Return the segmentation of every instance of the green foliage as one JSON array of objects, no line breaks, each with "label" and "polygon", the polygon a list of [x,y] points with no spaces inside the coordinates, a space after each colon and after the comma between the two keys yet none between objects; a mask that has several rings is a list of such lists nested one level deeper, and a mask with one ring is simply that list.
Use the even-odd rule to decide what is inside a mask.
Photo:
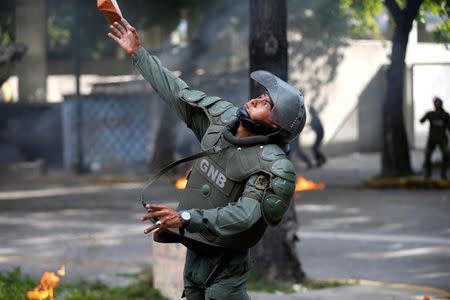
[{"label": "green foliage", "polygon": [[330,41],[337,40],[344,36],[348,36],[349,32],[349,22],[339,8],[341,2],[332,0],[308,0],[300,1],[292,0],[288,2],[289,19],[290,23],[288,28],[292,30],[297,30],[301,32],[303,37],[310,39],[316,39],[325,41]]},{"label": "green foliage", "polygon": [[[117,48],[106,36],[109,25],[107,21],[96,8],[96,1],[70,0],[61,1],[59,0],[48,0],[48,22],[49,56],[53,58],[58,57],[70,57],[76,47],[81,48],[81,58],[99,59],[103,57],[114,57],[119,58]],[[141,34],[145,34],[145,30],[155,27],[158,27],[163,38],[168,36],[171,31],[175,29],[181,18],[180,14],[183,9],[187,9],[189,19],[195,20],[202,11],[205,6],[210,5],[198,0],[173,0],[159,1],[137,0],[130,1],[121,0],[117,1],[121,9],[123,16],[132,24],[140,30]],[[79,44],[74,40],[75,34],[75,30],[80,30],[81,34]],[[76,25],[75,13],[77,5],[80,13],[80,20]]]},{"label": "green foliage", "polygon": [[134,300],[162,300],[166,299],[161,295],[159,291],[153,288],[153,277],[151,271],[145,271],[138,274],[128,274],[123,276],[135,278],[137,282],[125,287],[109,287],[99,281],[93,282],[82,280],[70,283],[63,283],[61,287],[67,295],[64,299],[69,300],[104,300],[102,299],[119,300],[125,299]]},{"label": "green foliage", "polygon": [[98,286],[95,288],[91,288],[81,287],[71,290],[68,294],[64,299],[69,300],[105,300],[103,299],[116,300],[132,299],[141,300],[162,300],[166,299],[159,293],[159,291],[153,288],[147,283],[140,282],[126,287],[114,287]]},{"label": "green foliage", "polygon": [[343,37],[358,38],[375,38],[379,37],[379,30],[375,20],[374,16],[378,14],[383,6],[381,1],[376,0],[372,1],[358,0],[342,0],[338,1],[332,0],[307,0],[299,1],[291,0],[289,3],[289,12],[292,25],[299,26],[298,30],[300,30],[304,37],[328,41],[339,39]]},{"label": "green foliage", "polygon": [[434,41],[444,43],[450,43],[450,4],[448,0],[425,0],[421,7],[418,17],[418,21],[423,23],[427,15],[436,18],[435,29],[430,33]]},{"label": "green foliage", "polygon": [[354,284],[353,282],[344,280],[345,281],[337,280],[322,280],[316,279],[308,278],[303,282],[300,284],[307,289],[315,290],[320,289],[331,288],[335,288],[349,285]]},{"label": "green foliage", "polygon": [[286,293],[293,293],[292,285],[285,283],[277,281],[268,282],[264,282],[258,279],[257,275],[253,272],[251,272],[249,278],[249,280],[247,286],[248,290],[263,292],[274,293],[278,291],[280,291]]},{"label": "green foliage", "polygon": [[[64,299],[69,300],[102,300],[106,299],[111,300],[165,300],[158,290],[154,289],[152,285],[152,276],[148,271],[138,275],[136,282],[126,287],[110,287],[98,281],[92,282],[81,280],[74,282],[62,282],[55,291],[55,296],[60,295],[64,295]],[[31,277],[22,275],[19,268],[5,274],[0,273],[0,300],[27,300],[26,295],[27,291],[32,290],[38,284],[38,280]]]},{"label": "green foliage", "polygon": [[[351,36],[357,38],[380,38],[380,33],[375,18],[383,9],[383,1],[379,0],[341,0],[339,5],[339,12],[348,18]],[[419,11],[417,18],[418,21],[423,23],[432,16],[436,19],[435,28],[431,34],[434,41],[448,43],[450,42],[450,6],[448,0],[424,0]],[[407,0],[395,0],[401,10],[405,9],[407,4]]]},{"label": "green foliage", "polygon": [[317,279],[307,278],[303,281],[297,284],[288,283],[279,281],[272,281],[269,283],[260,281],[254,272],[251,272],[248,283],[248,289],[254,291],[273,293],[280,291],[284,293],[291,293],[298,292],[304,290],[314,290],[330,288],[335,288],[350,285],[355,283],[350,281],[326,280],[321,280]]},{"label": "green foliage", "polygon": [[14,12],[15,2],[14,0],[2,0],[0,3],[0,46],[6,45],[14,41],[15,37],[15,28],[14,24],[15,20],[15,16]]},{"label": "green foliage", "polygon": [[367,38],[373,36],[379,36],[379,29],[377,24],[375,20],[375,16],[381,12],[383,5],[381,1],[353,0],[341,0],[340,9],[341,13],[345,14],[350,20],[351,24],[351,31],[353,36],[357,38]]},{"label": "green foliage", "polygon": [[23,276],[21,273],[19,268],[16,269],[5,274],[0,273],[0,300],[25,300],[27,291],[32,290],[36,284],[36,280],[28,276]]}]

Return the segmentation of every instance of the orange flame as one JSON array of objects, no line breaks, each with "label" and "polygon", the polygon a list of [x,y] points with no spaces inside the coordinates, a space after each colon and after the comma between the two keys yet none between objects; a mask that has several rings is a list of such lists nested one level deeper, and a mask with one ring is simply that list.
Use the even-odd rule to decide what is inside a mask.
[{"label": "orange flame", "polygon": [[297,178],[295,189],[296,192],[308,190],[323,189],[325,188],[325,184],[323,183],[316,183],[303,177],[298,177],[300,178]]},{"label": "orange flame", "polygon": [[187,184],[187,179],[185,178],[180,178],[176,181],[175,185],[177,189],[181,189],[181,190],[185,189],[185,188]]},{"label": "orange flame", "polygon": [[63,277],[65,274],[65,267],[63,264],[60,269],[55,272],[44,272],[41,277],[40,282],[34,289],[27,292],[27,298],[30,300],[53,300],[54,298],[53,293],[53,289],[57,287],[60,281],[60,277]]}]

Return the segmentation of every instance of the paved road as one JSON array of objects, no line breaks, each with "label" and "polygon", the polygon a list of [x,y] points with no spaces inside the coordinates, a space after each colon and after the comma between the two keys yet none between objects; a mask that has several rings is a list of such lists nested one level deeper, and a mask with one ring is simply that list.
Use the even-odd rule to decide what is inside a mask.
[{"label": "paved road", "polygon": [[304,193],[298,201],[297,209],[301,220],[301,242],[299,248],[305,271],[312,277],[358,278],[432,286],[450,290],[450,193],[438,191],[373,190],[353,189],[331,189],[327,191],[317,191]]},{"label": "paved road", "polygon": [[[107,185],[62,188],[52,187],[43,190],[11,191],[0,192],[0,271],[8,270],[15,266],[20,266],[23,272],[38,276],[44,271],[57,269],[61,264],[65,264],[67,269],[66,277],[73,279],[84,277],[91,279],[100,279],[111,284],[126,283],[126,278],[116,274],[133,273],[150,266],[151,237],[143,234],[144,225],[138,220],[144,210],[138,199],[138,191],[142,184],[120,184],[112,187]],[[163,187],[155,187],[152,192],[156,195],[164,195],[165,199],[170,198],[175,199],[177,192]],[[158,201],[150,196],[148,200]]]},{"label": "paved road", "polygon": [[[430,191],[372,190],[334,187],[321,191],[306,192],[296,196],[296,206],[301,222],[299,251],[305,270],[310,277],[325,278],[356,278],[426,285],[450,290],[450,196],[448,192]],[[124,278],[116,274],[138,272],[141,268],[150,266],[151,239],[143,234],[144,227],[138,220],[143,210],[137,199],[140,184],[124,184],[112,186],[94,186],[66,188],[57,187],[36,191],[0,191],[0,272],[19,265],[24,272],[38,276],[45,270],[54,270],[64,263],[67,268],[67,277],[73,279],[79,277],[97,278],[112,283],[125,283]],[[152,190],[150,200],[156,201],[176,199],[177,191],[166,185],[159,185]]]}]

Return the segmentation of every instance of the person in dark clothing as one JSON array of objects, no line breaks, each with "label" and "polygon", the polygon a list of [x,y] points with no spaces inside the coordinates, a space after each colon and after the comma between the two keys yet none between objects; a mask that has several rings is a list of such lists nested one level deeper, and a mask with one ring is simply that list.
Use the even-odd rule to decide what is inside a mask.
[{"label": "person in dark clothing", "polygon": [[299,137],[298,137],[294,139],[290,144],[291,151],[289,157],[292,158],[292,156],[296,156],[297,157],[304,162],[307,166],[307,168],[311,168],[314,166],[313,165],[309,157],[301,147]]},{"label": "person in dark clothing", "polygon": [[442,154],[441,175],[441,179],[447,179],[447,170],[450,156],[448,144],[448,133],[450,133],[450,115],[443,108],[443,101],[438,97],[433,97],[433,103],[436,110],[427,112],[420,120],[421,124],[428,120],[430,124],[429,130],[429,134],[425,152],[425,178],[430,178],[432,173],[431,156],[436,146],[438,145]]},{"label": "person in dark clothing", "polygon": [[311,121],[310,125],[312,129],[315,133],[316,135],[316,139],[314,143],[312,148],[316,162],[316,166],[319,167],[325,163],[326,163],[326,158],[324,154],[322,153],[320,149],[321,145],[324,135],[324,129],[321,122],[317,112],[311,105],[309,109]]},{"label": "person in dark clothing", "polygon": [[[326,163],[326,158],[324,154],[320,150],[321,145],[324,135],[324,129],[321,122],[317,112],[311,105],[309,108],[310,116],[311,120],[310,125],[316,136],[312,149],[317,167],[319,167]],[[290,157],[294,156],[294,155],[300,159],[305,162],[308,168],[312,168],[313,165],[309,157],[305,152],[300,145],[299,136],[290,143],[291,151]]]}]

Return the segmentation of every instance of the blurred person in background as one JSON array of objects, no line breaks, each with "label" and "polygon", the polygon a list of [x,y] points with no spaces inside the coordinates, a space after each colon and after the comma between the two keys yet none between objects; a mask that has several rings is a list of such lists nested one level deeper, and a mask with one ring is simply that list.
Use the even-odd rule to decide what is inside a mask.
[{"label": "blurred person in background", "polygon": [[434,149],[438,146],[442,154],[441,171],[441,179],[447,179],[447,170],[450,156],[448,142],[448,135],[450,132],[450,115],[443,109],[443,101],[438,97],[433,97],[433,103],[435,109],[426,113],[420,120],[420,123],[424,123],[425,121],[429,121],[429,133],[425,153],[425,160],[424,164],[425,170],[425,178],[428,179],[432,176],[432,164],[431,159]]},{"label": "blurred person in background", "polygon": [[325,156],[322,152],[320,148],[323,140],[324,134],[324,129],[321,121],[319,117],[317,112],[314,107],[310,106],[309,109],[310,115],[310,125],[312,129],[315,133],[316,134],[316,138],[312,148],[317,167],[321,167],[322,165],[326,163],[327,160]]},{"label": "blurred person in background", "polygon": [[307,154],[306,154],[301,145],[301,141],[300,140],[298,136],[296,139],[294,139],[290,145],[291,147],[291,152],[289,156],[291,160],[292,159],[295,157],[298,158],[305,163],[308,169],[312,168],[313,166],[311,160]]}]

